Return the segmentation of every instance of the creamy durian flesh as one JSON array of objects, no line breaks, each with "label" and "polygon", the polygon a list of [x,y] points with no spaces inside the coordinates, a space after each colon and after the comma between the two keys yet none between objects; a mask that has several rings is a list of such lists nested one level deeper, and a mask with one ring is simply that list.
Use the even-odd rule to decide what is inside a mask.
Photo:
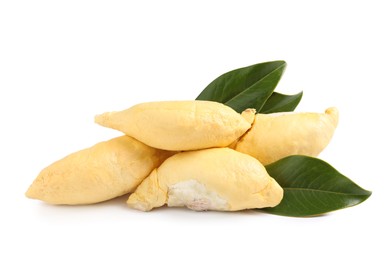
[{"label": "creamy durian flesh", "polygon": [[273,207],[279,204],[283,196],[283,190],[274,179],[270,177],[263,166],[293,154],[317,156],[329,143],[338,122],[338,112],[336,108],[329,108],[323,113],[290,113],[256,114],[255,109],[247,109],[240,115],[230,108],[220,103],[207,101],[164,101],[140,104],[119,112],[111,112],[96,116],[95,121],[99,124],[119,130],[128,135],[101,142],[91,147],[71,154],[42,170],[26,193],[27,197],[44,201],[53,204],[67,204],[71,205],[96,203],[114,198],[132,192],[127,203],[131,208],[146,211],[166,204],[171,207],[185,207],[195,210],[235,211],[254,208]]},{"label": "creamy durian flesh", "polygon": [[134,193],[130,195],[127,204],[132,208],[144,211],[148,211],[156,207],[160,207],[166,204],[172,207],[184,206],[191,209],[200,211],[204,210],[235,211],[254,208],[273,207],[279,204],[283,196],[283,189],[270,177],[261,163],[253,157],[233,150],[229,148],[213,148],[203,150],[183,152],[176,154],[169,158],[158,168],[153,171],[138,187]]},{"label": "creamy durian flesh", "polygon": [[171,153],[153,148],[146,145],[129,136],[122,136],[103,142],[101,142],[89,148],[73,153],[43,169],[26,192],[27,197],[44,201],[51,204],[68,204],[70,205],[95,203],[107,200],[132,192],[154,168],[158,167]]},{"label": "creamy durian flesh", "polygon": [[193,150],[215,147],[225,147],[232,143],[246,132],[252,126],[246,119],[231,108],[221,103],[209,101],[162,101],[158,102],[141,103],[125,110],[116,112],[109,112],[95,116],[95,122],[103,126],[112,128],[120,131],[139,140],[147,145],[161,149],[174,151]]},{"label": "creamy durian flesh", "polygon": [[256,114],[252,127],[235,145],[236,150],[250,155],[259,160],[262,164],[267,165],[290,155],[304,155],[316,157],[329,143],[333,135],[338,123],[338,110],[333,107],[328,109],[323,113],[306,113],[287,112],[268,114]]}]

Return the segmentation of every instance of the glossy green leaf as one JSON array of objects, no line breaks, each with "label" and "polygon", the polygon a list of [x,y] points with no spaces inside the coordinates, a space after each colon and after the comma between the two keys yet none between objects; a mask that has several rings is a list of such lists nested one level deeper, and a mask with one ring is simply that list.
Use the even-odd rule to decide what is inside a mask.
[{"label": "glossy green leaf", "polygon": [[298,155],[293,155],[266,166],[268,173],[284,188],[284,196],[281,203],[277,206],[273,208],[261,209],[269,213],[286,216],[303,217],[323,214],[332,211],[356,205],[366,200],[371,194],[371,192],[363,189],[346,177],[341,174],[329,164],[319,159],[311,157]]},{"label": "glossy green leaf", "polygon": [[259,112],[269,97],[270,97],[278,83],[283,73],[286,66],[286,61],[274,61],[269,62],[261,63],[231,71],[220,76],[210,83],[200,94],[196,99],[199,100],[206,100],[219,102],[231,107],[239,113],[248,108],[254,108]]},{"label": "glossy green leaf", "polygon": [[294,111],[297,106],[302,98],[303,92],[298,93],[294,95],[286,95],[275,92],[273,92],[259,112],[259,113],[263,113],[265,114],[269,113],[284,112]]}]

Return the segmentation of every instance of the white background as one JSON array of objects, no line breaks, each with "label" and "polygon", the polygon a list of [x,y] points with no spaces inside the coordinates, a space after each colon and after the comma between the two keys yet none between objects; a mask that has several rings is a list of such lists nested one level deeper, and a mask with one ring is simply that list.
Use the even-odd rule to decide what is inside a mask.
[{"label": "white background", "polygon": [[[68,259],[194,259],[223,259],[228,257],[243,259],[343,259],[364,258],[389,259],[388,243],[389,223],[388,219],[389,151],[389,108],[387,102],[389,85],[389,10],[384,1],[203,1],[78,1],[0,1],[0,8],[0,173],[1,211],[0,234],[1,242],[0,259]],[[198,213],[183,209],[161,209],[146,213],[134,211],[125,206],[126,196],[112,201],[90,206],[52,206],[24,198],[24,192],[42,168],[70,153],[118,135],[115,131],[93,124],[94,115],[102,112],[123,109],[140,102],[160,100],[194,99],[209,82],[224,72],[256,63],[284,58],[289,65],[277,89],[289,95],[304,90],[304,97],[297,110],[321,112],[328,106],[337,106],[341,112],[340,123],[333,140],[320,157],[363,187],[373,191],[373,195],[363,204],[315,218],[294,218],[274,216],[250,211],[231,213],[206,212]]]}]

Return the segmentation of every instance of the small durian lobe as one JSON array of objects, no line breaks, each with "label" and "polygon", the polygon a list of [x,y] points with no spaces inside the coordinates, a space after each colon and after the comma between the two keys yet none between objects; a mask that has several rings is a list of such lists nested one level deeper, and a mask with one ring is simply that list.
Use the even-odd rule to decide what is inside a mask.
[{"label": "small durian lobe", "polygon": [[142,103],[125,110],[117,112],[110,112],[95,116],[95,122],[103,126],[112,128],[120,131],[148,145],[159,149],[175,151],[194,150],[216,147],[226,147],[232,143],[246,132],[252,126],[246,119],[231,108],[221,103],[209,101],[198,101],[169,101]]},{"label": "small durian lobe", "polygon": [[283,196],[283,190],[274,179],[270,177],[262,164],[253,157],[228,148],[213,148],[201,150],[178,153],[169,158],[158,168],[153,171],[138,187],[135,192],[131,194],[127,202],[129,207],[144,211],[149,211],[154,208],[162,206],[166,204],[170,207],[186,207],[193,210],[201,211],[205,210],[228,211],[235,211],[254,208],[273,207],[279,204]]},{"label": "small durian lobe", "polygon": [[122,136],[103,142],[101,142],[89,148],[75,152],[52,164],[41,171],[29,188],[26,193],[27,197],[40,200],[52,204],[66,204],[70,205],[98,203],[107,200],[132,192],[152,170],[160,165],[172,152],[163,151],[148,146],[131,137],[126,136]]},{"label": "small durian lobe", "polygon": [[287,156],[296,155],[318,156],[321,151],[328,145],[333,135],[338,123],[338,110],[334,107],[326,109],[325,113],[298,113],[294,112],[266,114],[256,114],[252,127],[237,143],[235,148],[236,150],[250,155],[258,159],[262,164],[267,165]]}]

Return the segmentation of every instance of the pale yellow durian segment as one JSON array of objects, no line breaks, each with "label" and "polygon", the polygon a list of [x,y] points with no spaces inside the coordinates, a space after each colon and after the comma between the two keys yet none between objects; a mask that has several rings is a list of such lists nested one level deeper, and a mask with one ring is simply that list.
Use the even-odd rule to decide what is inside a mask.
[{"label": "pale yellow durian segment", "polygon": [[328,109],[323,113],[298,113],[292,112],[284,113],[262,114],[257,114],[252,128],[238,141],[235,150],[248,154],[258,159],[262,164],[266,165],[274,162],[284,157],[292,155],[298,155],[317,156],[329,143],[333,135],[338,123],[338,110],[333,107]]},{"label": "pale yellow durian segment", "polygon": [[252,157],[229,148],[212,148],[208,149],[178,153],[167,159],[159,168],[154,170],[138,187],[135,192],[130,195],[127,204],[132,208],[145,211],[168,204],[168,206],[176,207],[185,206],[194,210],[204,210],[235,211],[253,208],[273,207],[279,204],[283,196],[283,189],[268,174],[265,168],[259,161]]},{"label": "pale yellow durian segment", "polygon": [[224,147],[229,145],[246,132],[252,126],[242,116],[229,107],[217,102],[205,101],[163,101],[159,102],[142,103],[122,111],[105,113],[95,117],[95,122],[103,126],[112,128],[120,131],[139,140],[147,145],[161,149],[174,151],[193,150],[215,147]]},{"label": "pale yellow durian segment", "polygon": [[43,169],[26,192],[26,196],[33,199],[38,199],[53,204],[68,204],[70,205],[95,203],[107,200],[132,192],[153,169],[161,164],[161,162],[173,153],[152,148],[128,136],[122,136],[103,142],[101,142],[89,148],[73,153]]}]

